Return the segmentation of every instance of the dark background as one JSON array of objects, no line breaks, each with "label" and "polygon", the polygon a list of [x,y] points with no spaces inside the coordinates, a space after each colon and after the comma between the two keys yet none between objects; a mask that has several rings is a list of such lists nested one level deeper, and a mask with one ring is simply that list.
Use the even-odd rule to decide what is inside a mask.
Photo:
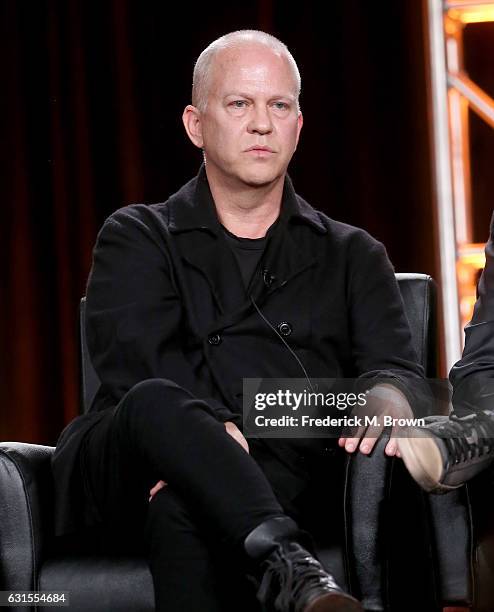
[{"label": "dark background", "polygon": [[[420,271],[438,277],[434,230],[424,29],[421,0],[348,0],[336,3],[304,2],[293,5],[274,0],[240,3],[172,3],[141,0],[0,1],[2,161],[0,256],[3,263],[0,290],[0,439],[54,444],[62,427],[78,413],[77,310],[91,264],[91,251],[101,222],[117,208],[130,203],[162,201],[197,172],[201,154],[187,140],[181,122],[181,112],[189,101],[193,63],[203,48],[223,33],[242,28],[264,29],[283,40],[292,51],[302,74],[302,108],[305,120],[300,146],[289,170],[298,192],[317,208],[340,220],[363,227],[385,244],[397,271]],[[482,177],[493,173],[483,165],[474,175],[482,206],[476,223],[477,241],[486,240],[490,213],[489,186]],[[479,127],[475,146],[484,149],[492,144]],[[492,29],[482,39],[492,52]]]}]

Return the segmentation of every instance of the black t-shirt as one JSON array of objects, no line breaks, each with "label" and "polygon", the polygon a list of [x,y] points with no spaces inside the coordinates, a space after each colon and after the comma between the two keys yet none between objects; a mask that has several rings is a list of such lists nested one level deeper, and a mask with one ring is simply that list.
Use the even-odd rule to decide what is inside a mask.
[{"label": "black t-shirt", "polygon": [[267,243],[268,237],[267,235],[261,238],[250,238],[238,237],[233,234],[222,225],[226,239],[232,249],[239,266],[244,284],[247,289]]}]

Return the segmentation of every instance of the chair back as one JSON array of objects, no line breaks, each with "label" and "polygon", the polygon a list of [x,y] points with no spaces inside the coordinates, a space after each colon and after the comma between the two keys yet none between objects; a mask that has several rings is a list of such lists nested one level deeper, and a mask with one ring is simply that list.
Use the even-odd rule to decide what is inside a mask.
[{"label": "chair back", "polygon": [[423,366],[427,378],[437,378],[436,323],[436,285],[431,276],[425,274],[411,273],[397,273],[395,274],[402,297],[405,311],[410,326],[412,337],[412,344],[417,354],[419,363]]},{"label": "chair back", "polygon": [[80,413],[87,413],[101,384],[98,376],[92,364],[87,344],[85,322],[86,298],[83,297],[80,302],[79,311],[79,344],[80,374]]}]

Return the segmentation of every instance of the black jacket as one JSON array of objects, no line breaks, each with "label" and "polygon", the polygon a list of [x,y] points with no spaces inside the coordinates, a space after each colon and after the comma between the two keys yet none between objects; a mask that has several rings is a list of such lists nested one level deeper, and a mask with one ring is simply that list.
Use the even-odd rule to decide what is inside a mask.
[{"label": "black jacket", "polygon": [[[77,476],[77,454],[84,434],[139,381],[157,377],[171,379],[207,401],[219,420],[241,422],[243,378],[304,378],[300,364],[255,309],[250,296],[274,327],[285,321],[293,331],[285,338],[312,378],[393,377],[402,390],[424,375],[411,346],[411,336],[392,267],[383,246],[363,230],[332,220],[296,195],[288,177],[285,182],[280,219],[270,237],[248,291],[244,287],[237,263],[219,224],[203,166],[197,176],[162,204],[126,206],[110,216],[99,233],[87,289],[87,339],[92,360],[102,384],[90,412],[69,424],[59,439],[53,463],[57,493],[57,533],[67,531],[77,523],[77,506],[82,504]],[[272,447],[286,460],[295,457],[311,441],[272,440]]]}]

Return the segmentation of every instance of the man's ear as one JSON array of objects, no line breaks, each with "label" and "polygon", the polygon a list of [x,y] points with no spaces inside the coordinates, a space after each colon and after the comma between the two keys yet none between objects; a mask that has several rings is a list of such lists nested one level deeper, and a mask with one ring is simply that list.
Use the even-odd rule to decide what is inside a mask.
[{"label": "man's ear", "polygon": [[297,132],[296,145],[297,147],[300,135],[300,134],[303,124],[303,116],[301,111],[299,111],[297,121]]},{"label": "man's ear", "polygon": [[184,109],[182,117],[183,123],[188,136],[195,146],[199,148],[203,148],[202,128],[199,110],[195,106],[189,105]]}]

